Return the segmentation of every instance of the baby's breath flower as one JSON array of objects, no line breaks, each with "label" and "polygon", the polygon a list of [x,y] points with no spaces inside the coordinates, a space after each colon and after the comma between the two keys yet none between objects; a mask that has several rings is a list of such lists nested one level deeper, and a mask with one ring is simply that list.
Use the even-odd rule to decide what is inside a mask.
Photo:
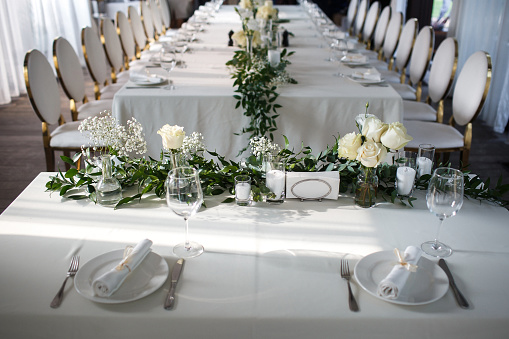
[{"label": "baby's breath flower", "polygon": [[250,140],[250,144],[252,151],[253,155],[257,157],[268,154],[273,153],[277,153],[281,150],[280,149],[279,145],[273,143],[268,139],[265,137],[254,137]]},{"label": "baby's breath flower", "polygon": [[189,136],[184,137],[183,143],[181,147],[182,154],[183,153],[188,155],[192,153],[197,153],[205,150],[204,138],[202,134],[197,132],[194,132]]}]

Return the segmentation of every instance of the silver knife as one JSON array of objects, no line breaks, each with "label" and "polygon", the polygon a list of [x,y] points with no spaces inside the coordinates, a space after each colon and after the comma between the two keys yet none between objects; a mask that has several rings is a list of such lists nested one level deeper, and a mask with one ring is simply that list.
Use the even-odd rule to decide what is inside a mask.
[{"label": "silver knife", "polygon": [[469,304],[466,299],[463,295],[459,290],[454,281],[454,279],[450,270],[444,259],[440,259],[438,263],[438,264],[445,272],[448,277],[450,286],[453,292],[457,302],[460,307],[465,309],[469,308]]},{"label": "silver knife", "polygon": [[182,259],[178,259],[172,270],[171,277],[171,286],[169,291],[165,302],[164,307],[167,310],[171,310],[173,307],[175,303],[175,292],[178,281],[183,267],[184,261],[184,259],[180,258]]}]

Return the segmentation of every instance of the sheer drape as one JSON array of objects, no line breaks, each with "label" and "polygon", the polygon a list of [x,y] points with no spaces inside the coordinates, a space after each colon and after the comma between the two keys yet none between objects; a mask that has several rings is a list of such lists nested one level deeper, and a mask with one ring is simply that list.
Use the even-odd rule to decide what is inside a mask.
[{"label": "sheer drape", "polygon": [[478,0],[453,1],[453,8],[451,12],[451,21],[449,35],[457,38],[459,46],[458,70],[462,69],[464,63],[471,54],[479,50],[483,50],[491,54],[493,70],[490,92],[480,117],[498,133],[503,133],[509,119],[509,70],[508,66],[509,56],[509,3],[505,0],[492,0],[488,1]]},{"label": "sheer drape", "polygon": [[26,92],[23,76],[23,61],[25,53],[29,50],[35,48],[45,54],[52,63],[52,40],[58,36],[62,36],[69,40],[77,52],[81,55],[80,29],[84,26],[89,26],[91,17],[88,0],[0,0],[0,104],[10,103],[11,98]]}]

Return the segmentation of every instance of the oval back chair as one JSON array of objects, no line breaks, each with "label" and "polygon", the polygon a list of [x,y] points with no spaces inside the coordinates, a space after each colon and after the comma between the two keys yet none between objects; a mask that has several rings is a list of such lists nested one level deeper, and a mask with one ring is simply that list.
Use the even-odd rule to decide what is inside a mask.
[{"label": "oval back chair", "polygon": [[128,73],[122,72],[124,68],[124,58],[120,41],[117,31],[112,21],[108,18],[102,18],[100,23],[101,35],[101,39],[103,43],[106,57],[111,67],[111,78],[113,83],[116,83],[118,77],[124,77],[124,79],[128,78]]},{"label": "oval back chair", "polygon": [[366,46],[367,49],[371,49],[371,41],[373,37],[374,31],[378,21],[380,10],[380,4],[377,0],[371,4],[371,5],[367,13],[364,25],[362,32],[362,41]]},{"label": "oval back chair", "polygon": [[132,27],[135,42],[140,52],[144,50],[148,47],[148,42],[140,16],[136,8],[132,6],[128,6],[128,17],[131,24],[131,29]]},{"label": "oval back chair", "polygon": [[381,52],[384,42],[389,22],[391,18],[392,10],[390,6],[386,6],[382,11],[378,20],[375,30],[373,38],[373,50],[378,53],[380,53],[379,56],[381,56]]},{"label": "oval back chair", "polygon": [[354,33],[358,38],[360,41],[362,37],[362,32],[366,17],[367,11],[367,0],[361,0],[358,6],[354,27]]},{"label": "oval back chair", "polygon": [[402,30],[400,36],[396,53],[396,71],[400,73],[400,82],[404,84],[406,77],[406,70],[414,44],[417,33],[418,27],[418,21],[416,18],[412,18],[407,21]]}]

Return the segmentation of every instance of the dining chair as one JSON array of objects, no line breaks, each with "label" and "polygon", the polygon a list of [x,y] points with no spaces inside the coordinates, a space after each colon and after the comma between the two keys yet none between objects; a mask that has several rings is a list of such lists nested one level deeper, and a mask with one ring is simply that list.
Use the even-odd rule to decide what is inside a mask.
[{"label": "dining chair", "polygon": [[140,17],[143,24],[144,31],[148,42],[149,42],[149,44],[157,40],[159,38],[158,37],[155,32],[154,24],[150,7],[148,1],[141,1],[140,4]]},{"label": "dining chair", "polygon": [[[353,36],[354,32],[353,31],[359,3],[359,0],[350,0],[350,1],[347,12],[346,21],[346,29],[349,34],[349,35]],[[164,1],[166,0],[162,0],[160,1]]]},{"label": "dining chair", "polygon": [[82,46],[84,56],[87,68],[94,82],[94,91],[96,100],[105,99],[112,99],[114,95],[123,85],[122,83],[114,84],[109,84],[109,80],[110,80],[107,68],[107,62],[103,46],[99,38],[90,27],[84,27],[81,32]]},{"label": "dining chair", "polygon": [[166,30],[162,20],[162,12],[161,8],[155,0],[150,0],[148,3],[150,10],[156,35],[157,36],[159,37],[165,34]]},{"label": "dining chair", "polygon": [[366,45],[366,49],[371,50],[371,41],[373,37],[374,31],[378,21],[380,12],[380,4],[377,0],[371,4],[371,5],[367,13],[365,21],[362,32],[361,42]]},{"label": "dining chair", "polygon": [[[24,75],[27,92],[31,105],[35,113],[42,122],[42,133],[46,162],[46,170],[52,173],[55,169],[55,151],[62,151],[66,156],[70,156],[70,152],[81,152],[81,145],[89,145],[89,140],[84,137],[78,129],[81,122],[75,121],[66,123],[60,111],[60,93],[53,69],[47,59],[39,50],[34,49],[25,54],[24,65]],[[59,125],[50,132],[50,125]]]},{"label": "dining chair", "polygon": [[361,0],[358,6],[354,27],[354,33],[357,37],[360,42],[362,39],[362,32],[364,25],[366,17],[367,11],[367,0]]},{"label": "dining chair", "polygon": [[398,12],[391,16],[387,28],[383,42],[383,46],[381,48],[378,55],[379,63],[372,63],[376,67],[382,69],[392,70],[394,65],[394,55],[400,36],[402,28],[403,16],[401,12]]},{"label": "dining chair", "polygon": [[111,19],[107,18],[101,18],[100,26],[101,34],[101,39],[107,60],[111,68],[111,78],[113,83],[118,83],[116,82],[125,83],[129,78],[129,71],[124,71],[124,58],[119,36],[118,37],[117,31]]},{"label": "dining chair", "polygon": [[[416,151],[421,143],[434,144],[436,153],[444,153],[444,161],[447,161],[451,152],[460,151],[461,166],[464,167],[468,165],[469,155],[472,143],[472,123],[481,111],[487,96],[491,82],[492,70],[491,56],[486,52],[482,51],[478,51],[471,55],[465,63],[458,77],[454,90],[452,102],[452,108],[453,114],[448,124],[424,121],[405,121],[405,126],[408,134],[414,138],[405,146],[405,150]],[[460,126],[466,126],[463,134],[455,128],[456,124]]]},{"label": "dining chair", "polygon": [[381,12],[374,32],[373,39],[373,50],[379,57],[381,59],[382,52],[382,48],[384,43],[386,34],[391,17],[392,11],[391,6],[386,6]]},{"label": "dining chair", "polygon": [[138,12],[136,8],[132,6],[128,6],[128,18],[132,29],[135,42],[140,52],[148,48],[149,44],[146,36],[142,21]]},{"label": "dining chair", "polygon": [[[160,6],[161,16],[163,22],[163,26],[167,32],[171,29],[171,14],[170,7],[168,3],[168,0],[158,0]],[[354,1],[356,0],[351,0]]]},{"label": "dining chair", "polygon": [[[439,46],[435,53],[431,67],[428,83],[428,95],[425,102],[403,100],[403,116],[405,120],[435,121],[441,123],[443,122],[444,106],[444,100],[448,94],[452,86],[456,71],[458,56],[458,47],[456,39],[451,37],[444,40]],[[431,106],[432,102],[437,104],[437,110]]]},{"label": "dining chair", "polygon": [[57,37],[53,42],[53,59],[58,78],[64,92],[70,101],[71,116],[73,121],[82,120],[88,117],[97,115],[103,111],[112,109],[112,100],[102,99],[104,100],[89,100],[85,92],[85,80],[82,67],[78,56],[71,44],[64,37]]},{"label": "dining chair", "polygon": [[405,83],[406,77],[406,68],[409,62],[412,51],[416,37],[418,28],[418,20],[415,18],[410,18],[405,24],[401,32],[398,43],[396,53],[395,70],[391,72],[388,68],[386,69],[378,69],[384,78],[388,81],[398,81],[398,78],[400,83]]},{"label": "dining chair", "polygon": [[434,29],[430,26],[425,26],[420,31],[415,41],[410,58],[409,75],[409,84],[395,83],[390,84],[400,95],[405,100],[421,101],[422,89],[422,81],[428,69],[434,47]]},{"label": "dining chair", "polygon": [[138,46],[135,41],[133,31],[129,20],[126,15],[121,11],[116,12],[116,26],[124,56],[124,69],[130,69],[130,63],[134,62],[141,57],[141,52]]}]

